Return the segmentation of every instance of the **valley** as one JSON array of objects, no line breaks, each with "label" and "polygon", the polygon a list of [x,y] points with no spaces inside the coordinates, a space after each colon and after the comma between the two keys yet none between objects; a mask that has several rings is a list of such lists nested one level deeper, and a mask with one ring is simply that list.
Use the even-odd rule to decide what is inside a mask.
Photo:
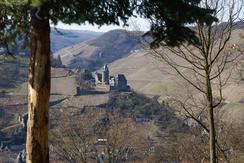
[{"label": "valley", "polygon": [[[146,46],[141,44],[141,33],[136,33],[129,34],[124,31],[112,31],[102,35],[89,37],[89,40],[76,44],[76,39],[69,44],[75,44],[71,46],[65,43],[61,46],[68,46],[58,51],[60,47],[54,46],[55,50],[54,57],[60,56],[64,67],[53,67],[51,70],[51,95],[49,104],[50,118],[50,128],[52,149],[55,149],[55,136],[55,132],[62,132],[62,125],[67,125],[65,122],[75,119],[83,118],[92,114],[96,114],[97,119],[91,118],[89,123],[85,121],[78,125],[88,126],[91,124],[95,125],[98,119],[108,116],[115,127],[118,121],[112,118],[114,115],[120,117],[120,112],[125,118],[126,122],[133,124],[132,127],[138,126],[138,130],[135,129],[127,131],[136,135],[135,131],[139,133],[143,132],[143,142],[134,140],[139,143],[140,149],[147,151],[148,156],[152,147],[157,153],[164,147],[155,145],[161,143],[167,147],[167,143],[160,142],[167,139],[167,142],[173,143],[169,135],[174,133],[177,138],[187,139],[189,132],[194,138],[195,130],[201,130],[199,126],[191,121],[187,121],[176,109],[171,107],[170,103],[172,98],[186,98],[191,87],[177,75],[167,64],[160,61],[153,55],[153,51]],[[25,131],[21,119],[27,111],[28,97],[27,98],[28,91],[27,86],[28,62],[23,63],[19,60],[9,59],[0,63],[0,114],[1,118],[0,125],[0,133],[1,147],[0,158],[5,159],[1,154],[10,156],[10,162],[14,160],[23,148]],[[216,115],[220,117],[219,121],[234,124],[239,127],[244,124],[244,81],[238,78],[237,72],[233,70],[230,80],[223,89],[223,95],[224,99],[223,104]],[[77,95],[77,90],[78,84],[77,80],[86,69],[94,76],[95,71],[102,71],[104,63],[108,65],[110,75],[124,74],[126,78],[131,91],[112,91]],[[239,29],[234,32],[231,44],[237,44],[243,47],[244,40],[240,36],[244,33],[243,29]],[[104,129],[105,134],[114,134],[109,130],[116,130],[115,129]],[[93,86],[94,81],[87,80],[82,80],[81,83],[91,82]],[[124,140],[129,138],[122,134],[124,143],[131,143]],[[55,159],[57,156],[52,150],[51,158]],[[98,138],[103,138],[101,133],[95,133]],[[199,92],[193,91],[193,96],[198,96]],[[238,159],[241,160],[244,156],[240,154]],[[244,152],[241,148],[236,152]],[[125,123],[120,118],[118,122]],[[21,60],[28,60],[24,56]],[[172,150],[176,147],[172,144]],[[145,143],[149,144],[146,149]],[[90,137],[92,140],[97,138]],[[199,143],[197,139],[195,144]],[[148,128],[148,132],[144,130]]]}]

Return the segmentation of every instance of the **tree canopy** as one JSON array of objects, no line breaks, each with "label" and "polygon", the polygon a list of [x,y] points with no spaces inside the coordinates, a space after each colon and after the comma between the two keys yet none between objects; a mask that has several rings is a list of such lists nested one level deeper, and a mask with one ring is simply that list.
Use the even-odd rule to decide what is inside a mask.
[{"label": "tree canopy", "polygon": [[31,50],[29,70],[28,95],[28,122],[27,131],[26,154],[27,162],[35,163],[44,162],[49,162],[48,137],[48,122],[49,116],[48,109],[50,93],[50,22],[56,24],[59,22],[69,24],[73,23],[80,24],[87,22],[93,24],[103,25],[104,24],[118,24],[122,23],[126,25],[128,19],[132,16],[139,16],[150,20],[151,24],[151,29],[148,34],[152,35],[155,40],[151,44],[156,45],[163,41],[172,46],[177,45],[183,42],[196,43],[198,42],[197,38],[187,25],[194,22],[207,23],[217,20],[211,16],[213,10],[205,9],[199,7],[200,0],[0,0],[0,43],[5,46],[8,52],[8,44],[12,42],[18,41],[19,37],[30,36],[30,48]]},{"label": "tree canopy", "polygon": [[152,45],[158,45],[162,40],[168,45],[173,46],[178,45],[184,42],[187,42],[191,44],[198,44],[199,42],[198,38],[195,36],[195,32],[189,28],[189,25],[196,22],[201,23],[205,23],[209,24],[213,22],[218,20],[210,14],[214,11],[209,9],[199,7],[201,0],[147,0],[143,0],[138,8],[138,12],[142,17],[150,20],[151,24],[151,28],[149,32],[154,38]]},{"label": "tree canopy", "polygon": [[217,19],[211,16],[213,10],[206,9],[199,7],[200,0],[176,0],[172,1],[166,0],[91,0],[34,0],[30,1],[24,0],[0,0],[0,36],[1,44],[16,41],[17,34],[21,33],[22,38],[24,33],[28,35],[28,25],[31,17],[38,19],[41,15],[39,8],[40,4],[46,3],[45,7],[49,9],[49,18],[52,23],[55,24],[62,22],[66,24],[76,23],[77,24],[88,23],[100,25],[107,24],[113,24],[117,25],[122,24],[126,25],[129,18],[133,16],[136,17],[138,16],[150,20],[151,24],[151,30],[147,34],[153,35],[154,39],[153,44],[156,45],[160,42],[163,41],[170,45],[177,45],[183,42],[197,43],[197,39],[194,32],[187,25],[196,22],[208,23],[213,21],[217,21]]}]

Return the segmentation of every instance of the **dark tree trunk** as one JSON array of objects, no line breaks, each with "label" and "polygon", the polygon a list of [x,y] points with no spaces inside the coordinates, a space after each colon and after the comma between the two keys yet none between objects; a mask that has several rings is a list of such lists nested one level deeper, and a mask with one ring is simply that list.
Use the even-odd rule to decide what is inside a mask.
[{"label": "dark tree trunk", "polygon": [[207,107],[208,113],[209,131],[209,140],[210,158],[210,163],[215,163],[217,162],[216,147],[216,137],[215,128],[213,104],[213,101],[212,88],[209,74],[209,70],[210,69],[206,68],[206,95]]},{"label": "dark tree trunk", "polygon": [[48,4],[42,4],[40,7],[32,9],[32,13],[30,30],[31,46],[31,52],[29,69],[28,98],[28,121],[27,132],[26,155],[27,153],[26,159],[27,163],[49,163],[48,137],[48,120],[49,116],[48,112],[48,108],[50,92],[50,36],[49,13]]}]

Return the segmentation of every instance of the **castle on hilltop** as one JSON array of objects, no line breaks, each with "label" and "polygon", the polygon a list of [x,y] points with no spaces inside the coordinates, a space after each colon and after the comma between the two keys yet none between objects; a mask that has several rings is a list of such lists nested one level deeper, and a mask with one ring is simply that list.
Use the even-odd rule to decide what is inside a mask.
[{"label": "castle on hilltop", "polygon": [[127,85],[127,80],[124,74],[118,74],[115,76],[110,76],[109,72],[109,68],[107,64],[105,64],[101,73],[95,72],[94,76],[95,80],[96,89],[98,90],[109,91],[115,90],[120,91],[127,91],[131,88]]},{"label": "castle on hilltop", "polygon": [[100,72],[91,73],[90,71],[85,69],[84,71],[79,70],[75,73],[77,74],[76,81],[77,84],[76,89],[76,95],[87,94],[106,93],[112,91],[118,91],[125,92],[130,91],[130,87],[127,84],[127,80],[124,74],[118,74],[114,76],[110,76],[109,69],[108,65],[106,64]]}]

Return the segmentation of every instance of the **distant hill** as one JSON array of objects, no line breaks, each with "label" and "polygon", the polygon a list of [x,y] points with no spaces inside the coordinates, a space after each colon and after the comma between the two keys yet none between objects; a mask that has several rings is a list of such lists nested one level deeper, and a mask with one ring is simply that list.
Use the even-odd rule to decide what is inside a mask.
[{"label": "distant hill", "polygon": [[[169,97],[180,97],[185,96],[187,92],[186,88],[190,89],[185,81],[181,78],[166,64],[160,61],[152,56],[151,50],[147,49],[138,49],[128,56],[115,61],[109,65],[111,75],[121,73],[125,74],[126,77],[131,88],[137,92],[144,94],[151,97],[154,96],[161,96],[162,99]],[[244,121],[243,114],[244,116],[244,80],[236,79],[236,71],[232,71],[232,75],[227,85],[223,88],[222,92],[226,105],[222,108],[221,113],[226,121],[231,122],[235,122],[239,123]],[[236,44],[243,48],[244,48],[244,29],[238,28],[233,31],[229,44]],[[198,95],[198,92],[192,92],[195,93]],[[241,61],[244,63],[244,60]]]},{"label": "distant hill", "polygon": [[[109,65],[110,72],[112,75],[121,73],[125,74],[128,80],[130,86],[135,90],[141,93],[149,95],[172,95],[179,94],[179,89],[182,90],[182,83],[183,85],[182,79],[175,76],[172,74],[176,74],[169,67],[168,65],[162,62],[158,61],[158,59],[153,57],[151,51],[148,49],[140,49],[136,50],[128,56],[115,61],[110,64]],[[229,43],[232,44],[237,44],[244,48],[244,29],[238,29],[232,32],[232,36]],[[226,94],[228,101],[239,101],[244,100],[244,86],[243,89],[240,89],[238,94],[234,95]],[[232,93],[238,92],[239,87]],[[229,90],[233,89],[232,87],[228,87]],[[233,80],[234,88],[236,84]],[[236,99],[231,99],[235,97]]]},{"label": "distant hill", "polygon": [[140,44],[142,32],[130,32],[123,30],[112,30],[102,35],[97,38],[80,43],[63,49],[54,54],[55,56],[60,55],[62,60],[63,64],[70,68],[86,68],[92,70],[99,68],[106,63],[110,63],[116,60],[124,57],[128,55],[132,51],[138,48]]},{"label": "distant hill", "polygon": [[[96,38],[104,33],[91,31],[83,30],[67,30],[55,28],[51,28],[51,34],[50,32],[51,40],[51,51],[54,53],[59,50],[66,47],[89,40]],[[24,42],[25,46],[24,47],[23,45],[23,39],[19,39],[17,44],[13,45],[10,46],[10,51],[16,55],[18,55],[19,54],[28,56],[28,51],[26,47],[28,44],[27,42]],[[0,46],[0,54],[4,53],[5,49],[3,49],[5,48]]]},{"label": "distant hill", "polygon": [[57,29],[52,28],[51,31],[51,48],[52,52],[55,52],[61,49],[78,43],[92,39],[93,39],[103,34],[104,33],[90,31],[82,30],[71,30]]},{"label": "distant hill", "polygon": [[180,86],[176,81],[179,81],[176,77],[171,75],[173,73],[167,65],[159,61],[152,56],[150,50],[139,49],[135,51],[130,55],[114,62],[109,64],[109,68],[111,75],[120,74],[125,74],[129,84],[134,90],[143,94],[151,96],[158,95],[167,95],[168,93],[173,94],[177,93]]}]

